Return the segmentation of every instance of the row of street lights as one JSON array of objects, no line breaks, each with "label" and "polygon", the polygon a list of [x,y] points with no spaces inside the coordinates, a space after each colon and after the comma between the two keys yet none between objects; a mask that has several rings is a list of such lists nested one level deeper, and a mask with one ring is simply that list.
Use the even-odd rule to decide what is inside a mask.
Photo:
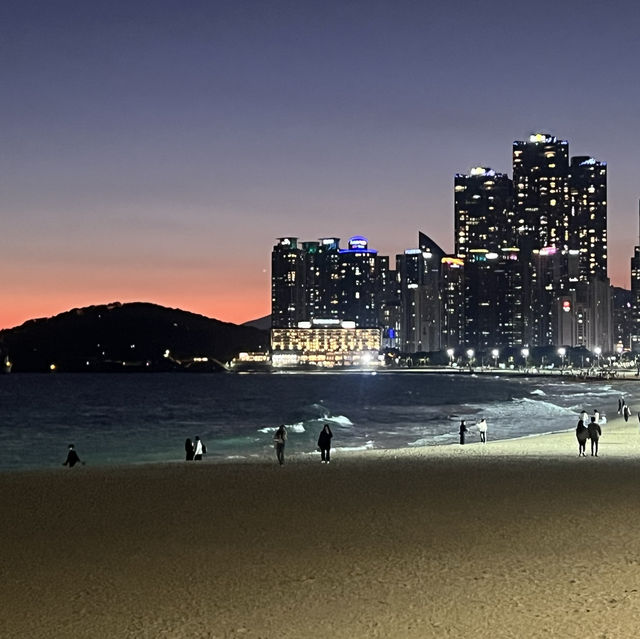
[{"label": "row of street lights", "polygon": [[[557,353],[561,359],[561,365],[563,369],[565,365],[565,358],[567,354],[567,349],[564,347],[559,347]],[[525,367],[527,366],[530,353],[529,347],[523,347],[520,352],[524,360]],[[500,353],[499,349],[495,348],[491,352],[491,356],[494,361],[494,367],[497,367]],[[470,348],[471,349],[467,349],[466,354],[469,364],[471,364],[475,357],[475,350]],[[603,350],[599,347],[594,347],[593,352],[597,359],[597,366],[600,366],[600,357]],[[446,351],[449,358],[450,366],[453,366],[454,357],[455,353],[454,349],[450,348]]]}]

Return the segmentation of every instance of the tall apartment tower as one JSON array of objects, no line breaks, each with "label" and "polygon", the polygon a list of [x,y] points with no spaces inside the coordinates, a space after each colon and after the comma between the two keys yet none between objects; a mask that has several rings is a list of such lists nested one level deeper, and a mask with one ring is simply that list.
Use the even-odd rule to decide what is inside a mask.
[{"label": "tall apartment tower", "polygon": [[544,133],[537,133],[530,136],[527,141],[514,141],[513,146],[513,171],[515,223],[518,233],[532,239],[535,248],[552,247],[562,250],[569,248],[570,226],[569,153],[568,142]]},{"label": "tall apartment tower", "polygon": [[443,317],[442,294],[442,272],[441,263],[445,253],[434,241],[423,233],[419,233],[419,248],[408,249],[402,254],[396,256],[396,269],[399,281],[401,309],[400,342],[402,350],[406,352],[437,351],[442,348],[442,325]]},{"label": "tall apartment tower", "polygon": [[513,220],[513,185],[508,176],[485,167],[474,167],[468,175],[457,173],[454,179],[455,255],[463,260],[474,250],[500,251],[501,249],[515,246],[515,236]]},{"label": "tall apartment tower", "polygon": [[388,258],[379,256],[376,249],[369,249],[367,237],[359,236],[352,236],[348,242],[348,248],[339,250],[339,263],[338,278],[339,284],[338,311],[339,319],[354,322],[358,328],[374,328],[379,326],[382,293],[385,289],[385,281],[388,274]]},{"label": "tall apartment tower", "polygon": [[569,182],[570,186],[571,219],[569,248],[579,250],[579,281],[588,281],[593,278],[607,279],[607,164],[587,156],[571,157]]},{"label": "tall apartment tower", "polygon": [[271,283],[272,303],[271,320],[273,328],[295,328],[298,323],[306,318],[305,281],[305,251],[298,246],[298,239],[294,237],[283,237],[278,239],[272,251],[272,274]]}]

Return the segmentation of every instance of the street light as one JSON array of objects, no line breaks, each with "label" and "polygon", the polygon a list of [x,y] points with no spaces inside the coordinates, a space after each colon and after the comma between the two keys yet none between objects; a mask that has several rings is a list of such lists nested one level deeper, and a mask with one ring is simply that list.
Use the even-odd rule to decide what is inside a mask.
[{"label": "street light", "polygon": [[564,368],[565,358],[566,352],[566,348],[562,347],[559,347],[557,351],[558,355],[560,355],[561,359],[561,368]]},{"label": "street light", "polygon": [[448,349],[447,350],[447,354],[449,358],[449,365],[451,366],[453,365],[454,349],[450,348]]},{"label": "street light", "polygon": [[466,352],[469,362],[470,367],[475,353],[473,349],[468,349]]},{"label": "street light", "polygon": [[492,356],[494,360],[494,368],[497,368],[497,360],[499,356],[499,350],[497,349],[493,349],[492,352]]},{"label": "street light", "polygon": [[595,347],[594,347],[593,351],[597,358],[597,365],[599,368],[600,364],[600,356],[602,351],[601,347],[597,346]]}]

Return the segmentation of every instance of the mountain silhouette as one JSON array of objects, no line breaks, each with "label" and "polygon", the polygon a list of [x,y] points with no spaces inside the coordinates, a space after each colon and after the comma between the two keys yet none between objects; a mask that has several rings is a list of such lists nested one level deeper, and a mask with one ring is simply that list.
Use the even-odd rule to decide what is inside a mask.
[{"label": "mountain silhouette", "polygon": [[225,364],[241,351],[267,351],[269,347],[269,332],[257,328],[224,322],[186,311],[143,302],[115,303],[73,309],[50,318],[32,319],[17,327],[0,331],[0,355],[10,360],[13,372],[42,372],[54,370],[62,372],[99,371],[198,371],[223,370]]}]

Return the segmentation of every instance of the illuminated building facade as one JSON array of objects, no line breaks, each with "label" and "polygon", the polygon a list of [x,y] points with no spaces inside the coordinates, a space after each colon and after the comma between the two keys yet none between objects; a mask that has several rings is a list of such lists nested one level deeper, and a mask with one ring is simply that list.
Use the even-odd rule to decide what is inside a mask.
[{"label": "illuminated building facade", "polygon": [[505,174],[497,173],[489,168],[477,167],[471,169],[469,175],[457,174],[454,179],[455,255],[462,259],[468,258],[470,251],[481,249],[495,251],[515,245],[515,235],[513,221],[513,191],[512,182]]},{"label": "illuminated building facade", "polygon": [[296,237],[280,238],[272,250],[272,346],[274,366],[289,365],[294,361],[298,365],[337,366],[367,365],[380,350],[385,292],[389,290],[389,266],[387,257],[379,256],[375,250],[369,248],[367,238],[356,236],[349,239],[347,248],[340,248],[340,238],[331,237],[300,244]]},{"label": "illuminated building facade", "polygon": [[421,232],[419,238],[420,248],[408,249],[402,254],[396,256],[396,269],[399,277],[401,306],[400,349],[409,353],[439,351],[442,346],[442,322],[443,318],[441,262],[444,252],[438,245]]},{"label": "illuminated building facade", "polygon": [[[587,156],[569,157],[569,142],[544,133],[535,133],[526,140],[513,142],[513,183],[504,175],[484,167],[473,168],[468,175],[456,174],[454,182],[455,256],[464,261],[464,342],[470,346],[510,345],[541,346],[557,345],[599,347],[604,351],[612,347],[612,320],[607,321],[607,310],[612,308],[607,270],[607,164]],[[569,319],[558,312],[560,296],[571,296],[573,309],[581,308],[580,313],[570,316],[576,323],[572,330],[560,329]],[[445,301],[445,316],[451,311]],[[571,342],[562,341],[571,334]]]},{"label": "illuminated building facade", "polygon": [[571,227],[569,249],[579,250],[579,281],[588,281],[593,278],[607,279],[607,164],[587,156],[571,157],[570,171]]},{"label": "illuminated building facade", "polygon": [[381,346],[381,330],[377,328],[356,328],[352,322],[317,321],[313,322],[304,322],[297,328],[273,328],[271,333],[272,367],[310,366],[330,368],[337,367],[376,367],[380,364],[379,353]]},{"label": "illuminated building facade", "polygon": [[272,276],[271,280],[272,308],[271,316],[272,326],[281,327],[295,327],[298,323],[306,318],[306,311],[305,252],[298,245],[297,237],[280,237],[272,252]]},{"label": "illuminated building facade", "polygon": [[454,349],[465,343],[465,303],[464,299],[465,287],[465,263],[462,259],[450,256],[445,256],[441,259],[443,316],[442,321],[442,349]]},{"label": "illuminated building facade", "polygon": [[569,154],[568,142],[543,133],[537,133],[530,136],[527,141],[514,141],[513,146],[513,176],[515,225],[519,234],[532,238],[536,248],[551,246],[561,250],[568,248],[570,227]]}]

